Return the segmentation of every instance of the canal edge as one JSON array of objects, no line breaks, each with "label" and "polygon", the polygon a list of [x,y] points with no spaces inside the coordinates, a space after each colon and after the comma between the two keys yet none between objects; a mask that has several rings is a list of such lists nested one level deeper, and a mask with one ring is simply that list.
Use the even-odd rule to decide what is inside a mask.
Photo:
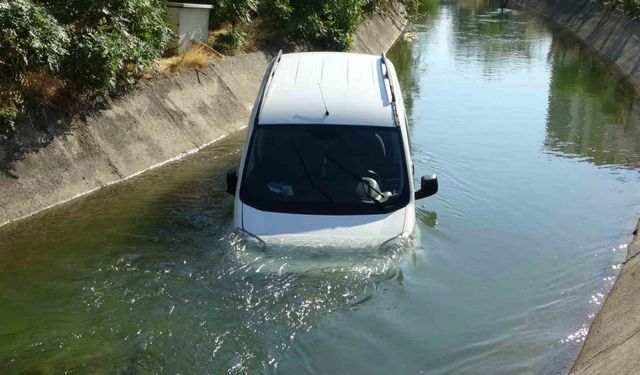
[{"label": "canal edge", "polygon": [[640,369],[640,322],[638,318],[640,314],[640,254],[640,220],[634,232],[634,237],[628,248],[627,258],[618,277],[616,282],[607,297],[600,311],[592,323],[589,332],[578,357],[570,371],[571,375],[604,374],[636,374]]}]

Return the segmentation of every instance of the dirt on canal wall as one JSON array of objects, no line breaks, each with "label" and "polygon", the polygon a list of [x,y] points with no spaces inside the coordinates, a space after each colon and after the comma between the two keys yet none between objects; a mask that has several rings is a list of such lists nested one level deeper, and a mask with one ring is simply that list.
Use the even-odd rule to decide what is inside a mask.
[{"label": "dirt on canal wall", "polygon": [[[123,98],[110,102],[108,107],[81,121],[70,125],[60,124],[61,119],[51,118],[44,124],[26,124],[27,131],[23,135],[21,157],[10,161],[0,174],[0,226],[25,217],[133,176],[194,152],[246,126],[263,76],[271,57],[262,51],[224,59],[206,68],[179,73],[141,85],[132,93]],[[403,30],[407,20],[404,8],[398,2],[395,7],[384,15],[377,15],[365,20],[358,30],[354,40],[353,51],[379,54],[388,50]],[[65,132],[60,132],[53,129],[69,129]]]},{"label": "dirt on canal wall", "polygon": [[[590,328],[588,336],[578,357],[569,374],[591,375],[640,374],[640,255],[640,223],[634,234],[634,239],[628,248],[627,258],[614,286]],[[553,21],[571,31],[580,39],[602,54],[605,58],[617,66],[620,71],[636,88],[640,93],[640,22],[633,20],[622,12],[606,6],[596,0],[509,0],[509,6],[522,8],[532,11]]]}]

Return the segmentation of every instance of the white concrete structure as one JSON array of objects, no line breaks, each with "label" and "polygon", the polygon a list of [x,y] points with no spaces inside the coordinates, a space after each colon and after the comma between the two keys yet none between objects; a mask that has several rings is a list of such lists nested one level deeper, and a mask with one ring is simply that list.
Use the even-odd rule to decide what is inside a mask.
[{"label": "white concrete structure", "polygon": [[185,52],[191,45],[193,40],[198,40],[207,43],[208,39],[209,12],[213,7],[212,5],[169,2],[167,3],[168,23],[178,38],[167,47],[170,51],[174,50],[179,53]]}]

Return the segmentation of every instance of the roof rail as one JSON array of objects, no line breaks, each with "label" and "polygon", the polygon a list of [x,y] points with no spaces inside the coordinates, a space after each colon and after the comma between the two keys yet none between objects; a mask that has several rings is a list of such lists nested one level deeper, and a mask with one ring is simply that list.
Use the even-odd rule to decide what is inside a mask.
[{"label": "roof rail", "polygon": [[385,53],[381,53],[381,64],[382,72],[384,80],[388,82],[390,90],[390,100],[395,123],[396,126],[400,126],[400,122],[397,109],[397,104],[395,88],[392,80],[389,75],[389,69],[387,59]]},{"label": "roof rail", "polygon": [[277,55],[272,61],[270,70],[268,74],[267,79],[262,90],[260,99],[254,121],[254,125],[258,125],[259,120],[260,112],[262,108],[262,104],[267,92],[268,92],[271,82],[278,66],[281,60],[283,53],[281,49]]},{"label": "roof rail", "polygon": [[283,51],[281,50],[280,49],[277,55],[273,61],[273,65],[272,65],[270,73],[270,78],[268,79],[271,79],[275,73],[275,71],[277,67],[278,66],[283,54]]}]

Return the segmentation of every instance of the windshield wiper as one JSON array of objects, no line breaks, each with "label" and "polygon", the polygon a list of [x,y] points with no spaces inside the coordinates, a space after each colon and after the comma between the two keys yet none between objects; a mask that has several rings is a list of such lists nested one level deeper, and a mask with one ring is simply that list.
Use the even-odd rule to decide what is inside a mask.
[{"label": "windshield wiper", "polygon": [[306,177],[313,189],[315,190],[328,200],[331,204],[332,210],[334,214],[338,214],[337,213],[335,202],[333,198],[325,191],[316,185],[312,176],[308,169],[300,152],[293,138],[290,138],[292,145]]},{"label": "windshield wiper", "polygon": [[[363,181],[362,177],[357,175],[357,174],[344,166],[332,158],[326,153],[325,158],[337,166],[345,172],[351,177],[359,183],[362,183]],[[378,208],[382,211],[386,211],[384,207],[381,202],[379,202],[371,193],[371,189],[379,196],[384,196],[384,194],[373,187],[370,184],[365,190],[366,193],[373,202],[377,208]]]}]

